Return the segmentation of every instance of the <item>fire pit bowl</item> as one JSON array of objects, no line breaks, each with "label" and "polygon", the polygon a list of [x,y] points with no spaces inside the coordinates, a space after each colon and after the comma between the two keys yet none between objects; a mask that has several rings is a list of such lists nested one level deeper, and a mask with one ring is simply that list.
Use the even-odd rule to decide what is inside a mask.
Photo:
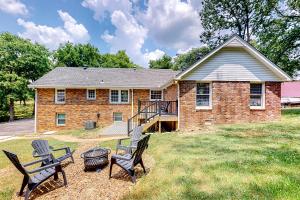
[{"label": "fire pit bowl", "polygon": [[111,150],[109,149],[99,147],[95,147],[95,148],[89,150],[81,154],[81,158],[85,159],[84,160],[84,167],[85,167],[84,171],[88,171],[95,170],[99,171],[109,163],[108,156],[110,154]]}]

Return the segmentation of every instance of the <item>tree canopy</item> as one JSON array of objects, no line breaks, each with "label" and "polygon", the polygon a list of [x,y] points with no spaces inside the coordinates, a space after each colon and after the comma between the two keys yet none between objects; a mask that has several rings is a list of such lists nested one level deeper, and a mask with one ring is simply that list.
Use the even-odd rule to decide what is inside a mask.
[{"label": "tree canopy", "polygon": [[46,48],[41,45],[32,43],[28,40],[23,39],[17,36],[13,35],[9,33],[2,33],[0,36],[0,92],[1,104],[3,104],[0,108],[5,109],[9,107],[10,116],[10,120],[13,120],[14,116],[14,100],[24,100],[27,96],[30,91],[27,87],[28,83],[37,79],[51,69],[50,52]]},{"label": "tree canopy", "polygon": [[105,54],[101,54],[97,48],[90,44],[77,44],[67,43],[60,46],[54,53],[54,57],[56,66],[77,67],[88,67],[121,68],[132,68],[137,66],[130,59],[124,50],[119,51],[115,54],[111,54],[109,53]]},{"label": "tree canopy", "polygon": [[232,33],[236,33],[242,38],[254,45],[273,62],[283,69],[286,72],[291,75],[297,70],[299,70],[299,54],[300,20],[299,22],[300,5],[299,1],[289,0],[284,1],[274,0],[234,0],[230,1],[224,0],[203,0],[203,9],[200,13],[200,17],[203,25],[204,31],[200,36],[200,42],[207,44],[210,48],[214,48],[228,38]]},{"label": "tree canopy", "polygon": [[107,68],[134,68],[139,66],[135,64],[130,60],[130,59],[124,50],[120,50],[122,51],[119,51],[115,54],[102,54],[100,57],[99,65],[102,67]]},{"label": "tree canopy", "polygon": [[166,54],[165,53],[162,57],[156,60],[150,60],[149,63],[149,68],[156,69],[171,69],[173,68],[172,57],[171,57]]},{"label": "tree canopy", "polygon": [[202,47],[198,48],[194,48],[189,51],[186,53],[178,55],[174,60],[174,64],[173,69],[177,70],[184,69],[190,66],[199,60],[207,54],[209,53],[210,49],[207,47]]}]

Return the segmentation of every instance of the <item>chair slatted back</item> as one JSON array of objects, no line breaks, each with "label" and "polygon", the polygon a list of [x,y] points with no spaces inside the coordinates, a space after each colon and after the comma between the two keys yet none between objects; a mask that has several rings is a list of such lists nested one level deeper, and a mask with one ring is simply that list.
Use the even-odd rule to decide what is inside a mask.
[{"label": "chair slatted back", "polygon": [[131,145],[133,146],[137,146],[137,144],[141,137],[142,136],[143,126],[138,126],[136,127],[135,127],[132,133],[131,138]]},{"label": "chair slatted back", "polygon": [[[32,142],[32,146],[37,154],[39,155],[48,154],[52,152],[49,145],[47,140],[33,140]],[[48,156],[46,157],[45,155],[46,159]]]},{"label": "chair slatted back", "polygon": [[3,150],[3,151],[8,158],[19,171],[25,176],[29,176],[28,174],[20,162],[17,155],[13,153]]},{"label": "chair slatted back", "polygon": [[148,142],[150,138],[150,135],[146,135],[148,136],[143,137],[143,139],[141,139],[138,143],[137,148],[133,155],[132,154],[133,162],[133,166],[134,166],[139,163],[142,157],[142,155],[144,151],[148,146]]}]

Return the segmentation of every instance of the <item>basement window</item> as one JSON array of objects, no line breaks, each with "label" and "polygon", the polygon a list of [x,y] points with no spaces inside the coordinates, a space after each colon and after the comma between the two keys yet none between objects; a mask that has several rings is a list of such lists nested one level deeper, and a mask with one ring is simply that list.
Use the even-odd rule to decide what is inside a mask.
[{"label": "basement window", "polygon": [[262,83],[250,83],[250,108],[253,109],[263,109],[264,107],[264,103],[265,85]]},{"label": "basement window", "polygon": [[113,115],[113,120],[114,122],[118,122],[122,121],[122,113],[120,112],[114,112]]},{"label": "basement window", "polygon": [[56,118],[56,125],[59,126],[65,126],[66,121],[65,117],[67,116],[65,114],[61,114],[57,113]]}]

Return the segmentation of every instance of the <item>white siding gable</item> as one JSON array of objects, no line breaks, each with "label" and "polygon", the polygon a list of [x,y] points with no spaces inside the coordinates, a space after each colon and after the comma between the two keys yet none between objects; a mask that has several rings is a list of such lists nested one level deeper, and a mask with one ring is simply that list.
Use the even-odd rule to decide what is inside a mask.
[{"label": "white siding gable", "polygon": [[240,47],[224,47],[217,52],[202,63],[201,63],[190,72],[183,77],[183,80],[192,80],[215,81],[280,81],[279,77],[267,67],[253,56],[247,52],[244,48]]}]

